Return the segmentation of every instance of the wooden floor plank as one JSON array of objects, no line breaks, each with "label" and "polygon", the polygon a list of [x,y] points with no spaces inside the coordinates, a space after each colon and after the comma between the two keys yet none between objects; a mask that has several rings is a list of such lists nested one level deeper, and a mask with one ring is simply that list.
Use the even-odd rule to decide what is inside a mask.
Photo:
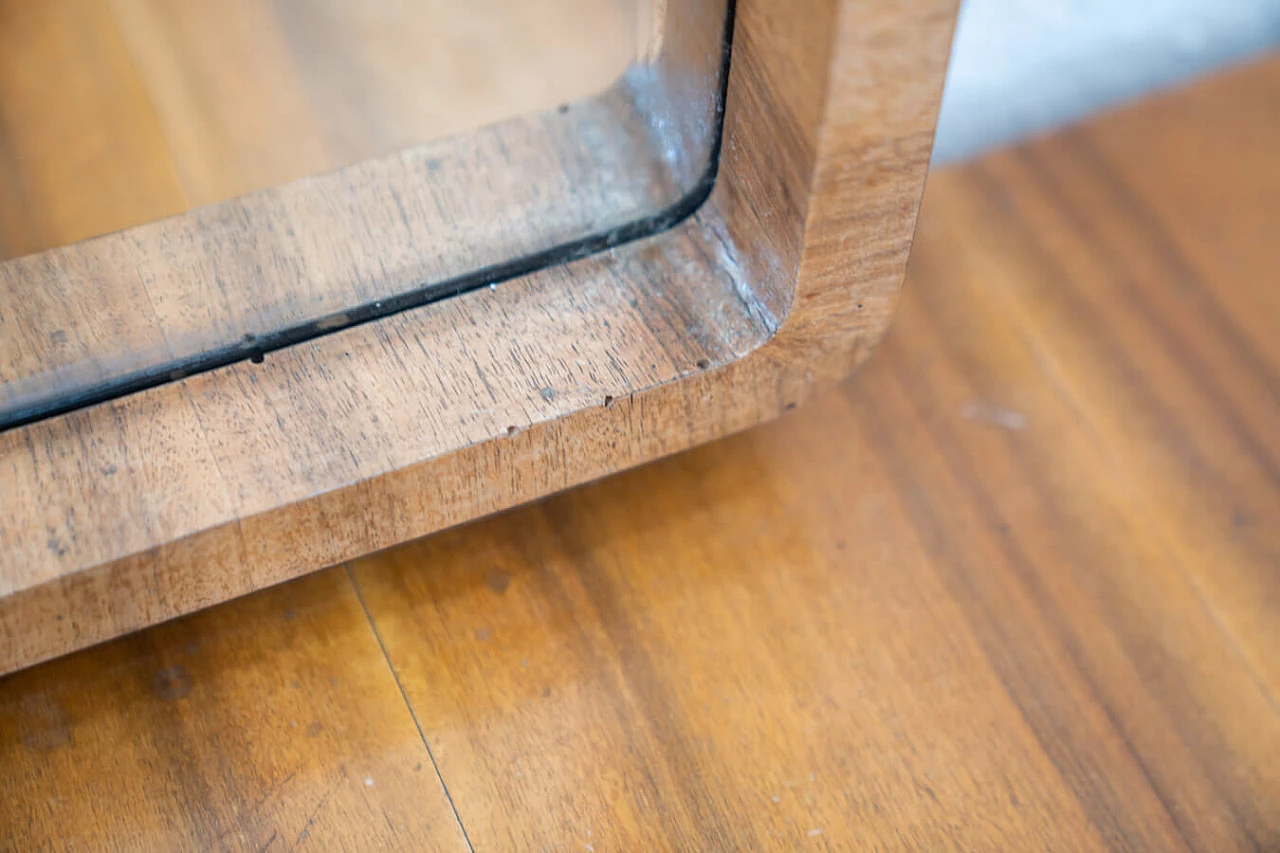
[{"label": "wooden floor plank", "polygon": [[[879,424],[880,455],[900,461],[896,488],[912,508],[914,526],[929,533],[934,566],[943,574],[1039,738],[1115,847],[1174,850],[1184,846],[1150,835],[1136,822],[1135,793],[1147,788],[1192,850],[1246,849],[1280,832],[1280,719],[1269,694],[1200,595],[1177,543],[1167,540],[1129,482],[1115,474],[1113,451],[1080,425],[1073,407],[1044,374],[1036,352],[985,292],[982,277],[955,276],[951,252],[926,236],[915,259],[914,280],[882,363],[846,391],[861,420]],[[1065,696],[1089,695],[1088,703],[1068,703]]]},{"label": "wooden floor plank", "polygon": [[[1112,449],[1114,462],[1144,493],[1151,520],[1186,561],[1194,584],[1274,697],[1280,696],[1280,523],[1280,363],[1274,330],[1280,327],[1280,308],[1275,281],[1280,244],[1266,235],[1280,216],[1280,179],[1259,154],[1259,141],[1277,131],[1274,110],[1268,110],[1280,64],[1273,60],[1258,68],[1202,85],[1188,93],[987,160],[969,169],[949,217],[956,221],[953,245],[964,244],[970,273],[1004,298],[1052,376],[1081,412],[1081,424],[1097,432]],[[1251,87],[1253,110],[1234,92]],[[1206,107],[1216,101],[1235,105],[1231,113]],[[1150,147],[1116,141],[1150,136]],[[1171,114],[1183,118],[1174,134]]]},{"label": "wooden floor plank", "polygon": [[1026,848],[1060,835],[1090,839],[1089,824],[994,675],[885,486],[877,460],[856,442],[848,415],[833,398],[781,425],[358,564],[355,573],[471,838],[480,848],[528,849],[577,843],[608,849],[746,849],[865,844]]},{"label": "wooden floor plank", "polygon": [[322,849],[460,850],[467,846],[430,758],[344,571],[332,570],[0,681],[0,850],[72,849],[141,851],[294,849],[306,840]]}]

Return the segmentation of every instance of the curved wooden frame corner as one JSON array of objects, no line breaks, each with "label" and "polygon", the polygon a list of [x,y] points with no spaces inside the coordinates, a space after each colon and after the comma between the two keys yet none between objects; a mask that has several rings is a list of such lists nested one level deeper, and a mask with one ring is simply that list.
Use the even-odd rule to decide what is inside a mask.
[{"label": "curved wooden frame corner", "polygon": [[906,264],[929,155],[958,0],[738,0],[718,179],[705,205],[663,234],[270,353],[262,364],[238,363],[0,434],[0,672],[9,671],[690,447],[774,417],[847,373],[868,354],[889,323]]}]

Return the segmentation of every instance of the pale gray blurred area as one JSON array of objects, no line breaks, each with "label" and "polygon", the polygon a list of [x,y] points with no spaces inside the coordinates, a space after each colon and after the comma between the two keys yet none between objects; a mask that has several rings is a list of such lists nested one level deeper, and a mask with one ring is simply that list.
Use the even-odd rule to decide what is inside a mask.
[{"label": "pale gray blurred area", "polygon": [[961,12],[934,153],[934,163],[954,162],[1074,122],[1086,116],[1280,46],[1280,0],[965,0]]}]

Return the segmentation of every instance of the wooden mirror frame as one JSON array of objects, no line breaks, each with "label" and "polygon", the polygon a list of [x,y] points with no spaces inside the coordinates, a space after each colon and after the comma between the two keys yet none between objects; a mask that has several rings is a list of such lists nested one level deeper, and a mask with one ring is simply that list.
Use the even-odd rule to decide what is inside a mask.
[{"label": "wooden mirror frame", "polygon": [[674,5],[638,0],[640,48],[623,73],[602,91],[581,100],[510,118],[473,130],[126,229],[0,262],[0,432],[241,361],[262,360],[271,352],[602,251],[669,229],[703,204],[715,180],[734,6],[729,0],[684,0]]},{"label": "wooden mirror frame", "polygon": [[671,229],[585,257],[274,351],[260,363],[239,362],[0,433],[0,672],[6,672],[670,454],[770,419],[843,376],[864,359],[888,326],[906,265],[931,144],[958,0],[737,0],[717,179],[705,203]]}]

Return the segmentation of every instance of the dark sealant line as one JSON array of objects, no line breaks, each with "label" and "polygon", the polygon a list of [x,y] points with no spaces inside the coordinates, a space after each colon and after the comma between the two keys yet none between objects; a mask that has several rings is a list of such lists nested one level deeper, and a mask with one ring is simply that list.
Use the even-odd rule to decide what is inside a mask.
[{"label": "dark sealant line", "polygon": [[265,354],[381,319],[562,264],[568,263],[667,231],[691,217],[709,198],[717,178],[723,140],[724,115],[732,47],[736,0],[728,0],[714,119],[716,124],[707,170],[691,191],[667,209],[615,228],[449,279],[259,336],[246,335],[242,342],[103,381],[94,387],[5,413],[0,413],[0,431],[23,426],[243,361],[262,363]]}]

